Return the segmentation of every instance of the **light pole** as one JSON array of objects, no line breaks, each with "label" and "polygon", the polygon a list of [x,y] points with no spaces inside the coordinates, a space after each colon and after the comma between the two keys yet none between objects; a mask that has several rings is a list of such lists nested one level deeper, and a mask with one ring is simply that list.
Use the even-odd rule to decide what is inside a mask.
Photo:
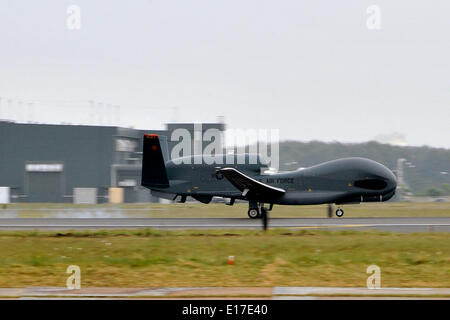
[{"label": "light pole", "polygon": [[404,165],[405,165],[409,168],[415,168],[416,166],[406,159],[404,158],[401,158],[397,159],[397,182],[398,188],[397,186],[398,191],[398,195],[401,200],[408,193],[409,187],[405,180],[404,169]]}]

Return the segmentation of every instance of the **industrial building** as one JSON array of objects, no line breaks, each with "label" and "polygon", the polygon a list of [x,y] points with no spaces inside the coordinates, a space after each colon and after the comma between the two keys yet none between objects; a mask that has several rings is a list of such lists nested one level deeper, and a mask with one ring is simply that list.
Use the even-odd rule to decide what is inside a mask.
[{"label": "industrial building", "polygon": [[[157,133],[167,140],[169,158],[173,147],[178,141],[171,141],[172,132],[179,128],[185,129],[193,135],[200,125],[192,123],[175,123],[167,124],[166,130],[141,130],[128,128],[107,126],[61,125],[16,123],[8,121],[0,121],[0,203],[12,202],[89,203],[154,202],[159,200],[151,196],[148,190],[140,186],[142,151],[142,138],[144,133]],[[211,128],[223,131],[226,126],[222,123],[208,123],[200,126],[202,133]]]}]

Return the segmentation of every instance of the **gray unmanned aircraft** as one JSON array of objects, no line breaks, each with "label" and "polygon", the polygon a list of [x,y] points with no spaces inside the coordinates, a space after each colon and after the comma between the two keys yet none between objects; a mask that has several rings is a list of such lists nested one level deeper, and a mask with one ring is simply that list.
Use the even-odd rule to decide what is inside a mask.
[{"label": "gray unmanned aircraft", "polygon": [[[179,202],[185,202],[188,195],[205,204],[210,203],[214,196],[230,200],[226,204],[233,205],[236,199],[246,200],[249,204],[248,216],[252,219],[262,217],[266,227],[268,211],[272,210],[274,204],[283,205],[335,204],[339,205],[366,202],[378,202],[390,200],[396,192],[396,178],[392,171],[380,163],[364,158],[345,158],[326,162],[310,167],[288,172],[268,174],[264,172],[264,165],[258,160],[256,164],[249,164],[250,154],[242,155],[245,159],[244,164],[227,165],[205,164],[205,155],[198,155],[182,158],[167,160],[167,145],[163,151],[158,134],[145,134],[143,143],[142,180],[141,185],[151,190],[153,195],[166,199],[175,200],[179,197]],[[228,155],[215,155],[215,159],[223,157],[221,163],[226,163]],[[341,218],[345,212],[339,206],[335,214]]]}]

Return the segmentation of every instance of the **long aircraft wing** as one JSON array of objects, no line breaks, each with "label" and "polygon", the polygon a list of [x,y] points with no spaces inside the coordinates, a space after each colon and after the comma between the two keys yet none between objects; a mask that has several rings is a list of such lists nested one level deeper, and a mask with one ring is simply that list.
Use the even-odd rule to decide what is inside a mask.
[{"label": "long aircraft wing", "polygon": [[256,196],[268,196],[272,197],[279,196],[285,193],[285,189],[278,188],[265,184],[254,179],[233,168],[223,168],[218,170],[221,174],[231,182],[236,188],[242,192],[242,196],[246,197],[247,195]]}]

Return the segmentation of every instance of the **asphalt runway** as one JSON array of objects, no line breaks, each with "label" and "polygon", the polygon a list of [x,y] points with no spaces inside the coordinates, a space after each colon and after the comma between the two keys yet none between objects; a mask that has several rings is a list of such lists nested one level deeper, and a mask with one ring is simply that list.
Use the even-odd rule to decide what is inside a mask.
[{"label": "asphalt runway", "polygon": [[344,287],[190,287],[186,288],[180,287],[145,288],[113,288],[109,287],[97,288],[84,288],[71,290],[64,287],[27,287],[25,288],[0,288],[0,299],[22,299],[26,300],[45,299],[153,299],[215,299],[264,299],[287,300],[350,299],[384,299],[388,298],[403,299],[426,299],[450,299],[450,288],[380,288],[376,289]]},{"label": "asphalt runway", "polygon": [[[262,229],[262,223],[261,219],[237,218],[100,218],[96,219],[90,218],[80,218],[76,219],[68,218],[2,218],[0,222],[0,230],[52,230],[75,229],[129,229],[146,228],[171,229]],[[269,220],[269,228],[312,229],[340,230],[344,229],[361,230],[374,229],[382,231],[421,232],[450,232],[450,217],[428,217],[420,218],[406,217],[404,218],[274,218]]]}]

